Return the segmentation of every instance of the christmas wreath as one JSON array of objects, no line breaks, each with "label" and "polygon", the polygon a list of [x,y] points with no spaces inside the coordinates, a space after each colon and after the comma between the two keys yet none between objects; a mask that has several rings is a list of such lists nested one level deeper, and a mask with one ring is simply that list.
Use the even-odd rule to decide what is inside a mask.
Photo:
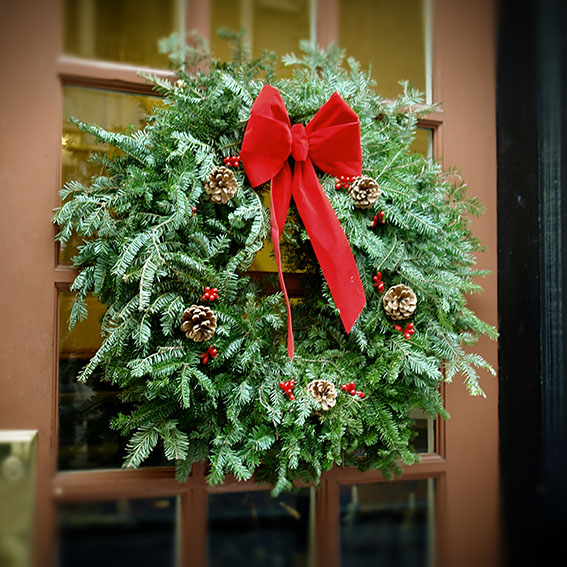
[{"label": "christmas wreath", "polygon": [[[102,322],[103,343],[77,378],[85,382],[98,367],[104,379],[116,384],[129,408],[115,417],[110,425],[129,437],[124,465],[137,468],[159,444],[175,467],[179,482],[186,480],[195,462],[207,462],[208,483],[221,483],[228,474],[272,483],[274,494],[291,488],[296,480],[311,482],[335,465],[380,470],[389,478],[418,458],[411,442],[416,434],[410,412],[421,408],[429,417],[446,416],[439,386],[461,373],[471,394],[482,394],[476,369],[491,367],[477,354],[463,348],[485,333],[494,338],[497,332],[467,308],[466,295],[477,290],[474,254],[481,245],[470,233],[468,215],[481,213],[480,203],[465,196],[466,187],[454,172],[445,173],[437,162],[411,151],[419,116],[431,111],[406,83],[398,99],[386,100],[376,93],[370,74],[335,47],[322,51],[304,45],[301,56],[287,55],[283,62],[294,69],[291,79],[277,79],[273,55],[251,60],[239,47],[229,63],[193,51],[173,82],[151,77],[164,102],[156,107],[142,130],[120,135],[77,120],[78,127],[121,152],[98,156],[107,174],[92,179],[87,186],[71,180],[61,191],[62,204],[54,216],[63,244],[76,232],[85,239],[73,261],[79,272],[71,288],[76,294],[69,325],[86,317],[86,298],[91,293],[107,306]],[[280,276],[259,278],[249,268],[270,235]],[[300,284],[300,296],[288,300],[282,264]],[[198,56],[207,60],[198,73],[184,71]]]}]

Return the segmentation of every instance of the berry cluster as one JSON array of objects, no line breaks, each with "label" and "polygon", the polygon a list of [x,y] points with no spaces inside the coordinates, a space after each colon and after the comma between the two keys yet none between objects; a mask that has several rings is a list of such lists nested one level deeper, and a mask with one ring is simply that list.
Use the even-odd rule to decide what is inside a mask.
[{"label": "berry cluster", "polygon": [[240,156],[230,156],[228,157],[224,157],[222,161],[225,166],[238,168],[240,164]]},{"label": "berry cluster", "polygon": [[290,400],[295,400],[295,396],[293,394],[293,389],[295,385],[295,381],[296,380],[292,379],[286,382],[281,381],[279,382],[279,386],[288,396]]},{"label": "berry cluster", "polygon": [[204,293],[202,296],[202,300],[206,300],[213,301],[217,299],[218,299],[218,288],[214,288],[206,287],[204,289]]},{"label": "berry cluster", "polygon": [[371,223],[371,227],[374,228],[377,226],[377,223],[384,224],[385,222],[384,218],[385,214],[384,211],[380,211],[378,214],[373,216],[373,219]]},{"label": "berry cluster", "polygon": [[399,324],[394,324],[394,329],[399,332],[402,332],[404,336],[406,339],[410,339],[411,337],[415,332],[414,323],[409,322],[406,326],[404,330]]},{"label": "berry cluster", "polygon": [[356,176],[343,176],[345,175],[338,177],[335,178],[335,189],[339,189],[343,188],[348,189],[350,185],[356,178]]},{"label": "berry cluster", "polygon": [[353,382],[348,383],[341,386],[342,390],[349,393],[350,395],[355,396],[355,395],[361,398],[362,400],[365,396],[365,393],[361,391],[356,391],[356,388],[354,380]]},{"label": "berry cluster", "polygon": [[217,357],[218,353],[217,349],[216,349],[213,345],[209,346],[206,352],[200,354],[202,364],[207,364],[209,360],[209,358],[213,359]]},{"label": "berry cluster", "polygon": [[378,270],[375,276],[373,276],[373,285],[378,289],[379,293],[383,292],[385,288],[385,284],[382,280],[382,273]]}]

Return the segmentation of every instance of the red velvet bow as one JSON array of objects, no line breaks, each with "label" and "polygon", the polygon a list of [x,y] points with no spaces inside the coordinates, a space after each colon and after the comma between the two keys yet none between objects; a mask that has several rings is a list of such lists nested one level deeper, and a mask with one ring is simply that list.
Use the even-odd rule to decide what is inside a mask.
[{"label": "red velvet bow", "polygon": [[[240,156],[247,176],[253,188],[271,179],[271,233],[280,282],[285,298],[288,316],[288,355],[293,360],[294,347],[290,306],[281,266],[280,239],[284,227],[291,196],[293,197],[347,333],[351,330],[366,302],[364,291],[349,243],[337,217],[319,182],[314,165],[329,175],[360,176],[362,168],[362,155],[360,141],[360,123],[357,115],[338,94],[334,93],[305,127],[301,124],[290,125],[290,120],[283,100],[277,89],[271,86],[264,86],[253,105],[244,136]],[[294,158],[293,176],[288,161],[290,155]]]}]

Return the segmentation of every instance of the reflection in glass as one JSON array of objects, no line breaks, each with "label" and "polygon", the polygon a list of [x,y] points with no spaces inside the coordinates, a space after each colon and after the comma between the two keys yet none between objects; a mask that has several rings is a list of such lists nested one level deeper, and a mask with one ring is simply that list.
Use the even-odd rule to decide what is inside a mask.
[{"label": "reflection in glass", "polygon": [[415,138],[412,145],[412,150],[420,154],[429,159],[433,159],[433,130],[429,128],[417,128]]},{"label": "reflection in glass", "polygon": [[305,488],[296,493],[287,493],[274,498],[267,491],[257,491],[209,495],[209,567],[310,567],[313,563],[315,492],[313,488]]},{"label": "reflection in glass", "polygon": [[385,483],[345,485],[340,487],[340,541],[341,559],[340,563],[342,567],[374,567],[378,566],[399,567],[430,567],[432,563],[433,531],[434,522],[433,503],[434,480],[430,479]]},{"label": "reflection in glass", "polygon": [[411,410],[410,415],[413,418],[414,422],[413,428],[416,433],[416,437],[412,441],[413,449],[418,453],[431,453],[435,451],[435,420],[429,418],[425,412],[421,410]]},{"label": "reflection in glass", "polygon": [[[225,28],[237,33],[241,29],[246,31],[245,40],[254,56],[259,56],[263,50],[272,50],[280,57],[287,53],[298,52],[299,41],[311,39],[311,31],[310,0],[211,0],[211,49],[214,56],[225,61],[230,57],[230,49],[226,42],[218,37],[218,28]],[[288,72],[280,63],[278,68],[281,75],[285,76]]]},{"label": "reflection in glass", "polygon": [[[93,123],[112,131],[125,131],[129,126],[137,129],[144,126],[146,116],[160,99],[155,97],[120,93],[76,87],[64,87],[63,92],[62,168],[62,184],[72,180],[80,182],[88,182],[91,177],[104,174],[104,170],[101,165],[88,159],[91,152],[106,153],[116,151],[106,145],[97,143],[94,137],[80,130],[68,120],[72,117],[88,123]],[[60,262],[70,262],[76,252],[76,248],[82,241],[75,235],[70,241],[60,247]]]},{"label": "reflection in glass", "polygon": [[[127,439],[110,428],[110,420],[120,411],[125,411],[129,408],[120,401],[116,388],[108,382],[101,380],[101,374],[96,371],[86,384],[78,382],[76,378],[82,368],[94,354],[101,343],[100,320],[105,310],[104,306],[93,297],[87,297],[88,318],[78,324],[71,332],[67,327],[74,294],[70,292],[61,292],[59,310],[59,441],[58,464],[59,470],[75,470],[101,468],[121,468]],[[151,455],[145,466],[154,466],[167,464],[161,453],[157,452]]]},{"label": "reflection in glass", "polygon": [[393,2],[389,0],[339,0],[339,46],[347,50],[347,54],[358,60],[365,69],[372,64],[372,74],[377,83],[377,92],[388,98],[393,98],[402,91],[398,81],[409,80],[413,87],[424,93],[429,90],[428,64],[429,52],[426,42],[429,38],[425,28],[429,0],[405,0],[401,2]]},{"label": "reflection in glass", "polygon": [[176,498],[170,498],[125,500],[95,502],[61,503],[58,508],[58,567],[121,567],[133,565],[137,567],[174,567],[176,552],[176,523],[177,505]]},{"label": "reflection in glass", "polygon": [[87,298],[89,317],[77,325],[71,332],[68,328],[68,320],[74,294],[70,292],[60,292],[59,367],[59,445],[58,462],[60,470],[120,466],[118,454],[120,440],[118,434],[109,428],[110,417],[115,414],[120,404],[116,393],[109,383],[100,381],[99,373],[87,384],[79,383],[75,377],[92,356],[101,343],[99,318],[104,314],[104,306],[92,297]]},{"label": "reflection in glass", "polygon": [[153,67],[167,67],[168,61],[166,56],[158,52],[158,41],[174,32],[182,32],[182,0],[64,0],[64,50],[66,54],[92,59],[136,64]]}]

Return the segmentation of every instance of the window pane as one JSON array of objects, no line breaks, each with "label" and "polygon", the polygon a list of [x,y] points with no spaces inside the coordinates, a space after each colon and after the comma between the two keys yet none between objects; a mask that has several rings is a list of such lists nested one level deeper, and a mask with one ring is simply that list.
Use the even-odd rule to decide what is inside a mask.
[{"label": "window pane", "polygon": [[385,97],[395,97],[401,90],[398,80],[409,80],[413,87],[425,93],[429,80],[426,74],[428,49],[426,49],[425,12],[429,0],[406,0],[395,2],[388,0],[339,0],[339,45],[347,50],[347,54],[359,60],[364,67],[372,64],[372,74],[377,83],[377,91]]},{"label": "window pane", "polygon": [[399,567],[428,567],[432,566],[434,513],[433,506],[434,482],[431,478],[424,480],[370,484],[344,485],[340,487],[340,546],[342,567],[374,567],[378,566]]},{"label": "window pane", "polygon": [[[273,50],[280,56],[293,51],[297,53],[300,40],[307,40],[311,39],[310,24],[310,0],[211,0],[211,48],[214,55],[220,59],[229,59],[230,51],[226,42],[218,37],[218,29],[223,27],[236,32],[242,29],[246,31],[246,41],[254,56],[259,56],[263,50]],[[285,74],[284,67],[280,65],[280,71]]]},{"label": "window pane", "polygon": [[156,67],[167,67],[168,61],[167,56],[158,53],[158,40],[168,36],[174,32],[182,32],[182,0],[64,0],[64,50],[66,54],[92,59],[120,62]]},{"label": "window pane", "polygon": [[301,567],[311,565],[310,557],[313,557],[314,538],[315,489],[304,488],[297,493],[284,494],[274,499],[269,492],[261,491],[209,495],[209,567]]},{"label": "window pane", "polygon": [[433,130],[428,128],[417,128],[416,134],[415,138],[413,142],[412,149],[416,152],[430,159],[434,158],[433,153]]},{"label": "window pane", "polygon": [[174,567],[176,552],[176,526],[177,504],[176,498],[170,498],[125,500],[94,502],[64,503],[59,505],[58,514],[59,539],[58,546],[58,567],[121,567],[132,565],[139,567]]},{"label": "window pane", "polygon": [[[110,421],[120,410],[124,411],[130,409],[119,400],[117,389],[108,382],[101,380],[101,374],[96,371],[86,384],[78,382],[76,378],[80,371],[93,355],[101,343],[100,326],[99,320],[105,310],[104,306],[93,297],[87,297],[87,303],[89,315],[87,319],[77,324],[71,332],[67,327],[74,296],[73,292],[60,292],[59,319],[59,441],[58,464],[59,470],[75,470],[101,468],[121,468],[127,439],[110,428]],[[154,452],[143,465],[154,466],[168,464],[160,452]]]},{"label": "window pane", "polygon": [[414,419],[414,424],[413,428],[416,433],[416,437],[413,439],[412,444],[416,453],[431,453],[435,451],[435,420],[428,417],[426,413],[421,410],[411,410],[410,415]]},{"label": "window pane", "polygon": [[[106,145],[96,143],[94,137],[80,130],[68,120],[73,117],[88,123],[95,123],[106,129],[114,131],[124,131],[130,126],[137,129],[144,126],[146,116],[161,99],[150,96],[134,95],[76,87],[64,87],[63,92],[62,164],[62,183],[72,180],[87,182],[91,177],[105,173],[100,164],[88,160],[89,154],[94,151],[99,152],[107,152],[114,151]],[[60,262],[70,262],[82,240],[76,236],[60,248]]]},{"label": "window pane", "polygon": [[119,404],[116,392],[109,384],[100,382],[100,375],[95,376],[88,384],[79,383],[76,379],[79,372],[92,356],[101,343],[99,318],[104,314],[104,306],[92,297],[86,298],[90,316],[75,327],[71,332],[68,328],[68,321],[74,294],[70,292],[60,292],[59,366],[59,447],[58,462],[60,470],[92,468],[98,466],[120,466],[118,455],[119,436],[109,428],[109,419]]}]

